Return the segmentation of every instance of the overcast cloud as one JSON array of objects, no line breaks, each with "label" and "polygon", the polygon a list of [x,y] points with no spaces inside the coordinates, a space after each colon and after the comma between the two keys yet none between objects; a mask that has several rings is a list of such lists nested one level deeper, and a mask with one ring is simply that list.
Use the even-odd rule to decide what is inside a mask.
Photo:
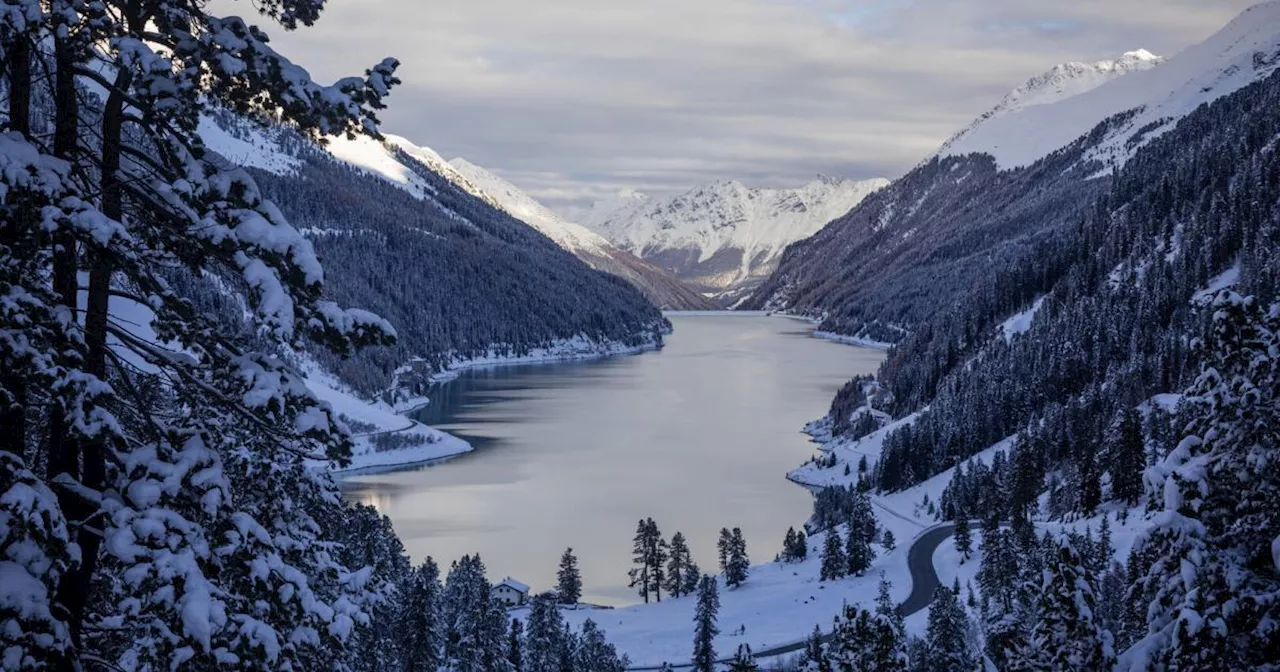
[{"label": "overcast cloud", "polygon": [[1139,47],[1167,56],[1208,36],[1250,4],[1252,0],[642,0],[331,0],[318,25],[289,34],[274,29],[272,41],[321,80],[356,73],[387,54],[401,59],[401,84],[383,115],[383,130],[492,169],[553,207],[568,209],[626,187],[667,194],[717,179],[738,179],[752,186],[792,186],[821,173],[859,178],[900,175],[1019,83],[1061,61],[1109,58]]}]

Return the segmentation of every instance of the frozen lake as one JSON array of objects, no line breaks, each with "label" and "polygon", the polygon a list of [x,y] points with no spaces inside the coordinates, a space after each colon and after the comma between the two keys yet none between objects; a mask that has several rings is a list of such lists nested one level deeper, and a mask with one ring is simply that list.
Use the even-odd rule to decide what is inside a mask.
[{"label": "frozen lake", "polygon": [[809,492],[785,480],[785,473],[812,454],[813,446],[800,428],[825,413],[836,390],[855,374],[874,372],[885,353],[812,338],[809,324],[776,316],[671,316],[675,330],[662,351],[582,363],[522,365],[474,370],[432,390],[432,404],[414,417],[470,441],[477,450],[434,466],[350,477],[343,483],[347,497],[373,505],[389,516],[415,563],[431,554],[446,572],[450,562],[465,553],[480,552],[493,582],[509,575],[540,591],[553,587],[558,561],[566,546],[573,546],[583,572],[585,601],[617,605],[639,601],[627,584],[633,537],[638,519],[653,516],[665,538],[683,531],[702,570],[716,571],[716,537],[721,527],[743,527],[753,565],[774,558],[788,526],[799,526],[810,512]]}]

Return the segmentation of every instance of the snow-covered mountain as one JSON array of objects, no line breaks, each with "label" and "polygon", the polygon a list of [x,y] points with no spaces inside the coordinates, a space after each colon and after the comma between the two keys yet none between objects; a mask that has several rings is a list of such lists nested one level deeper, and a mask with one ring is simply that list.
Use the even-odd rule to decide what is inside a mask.
[{"label": "snow-covered mountain", "polygon": [[698,310],[714,308],[714,303],[661,269],[609,243],[605,238],[581,225],[567,221],[514,185],[493,173],[462,158],[454,158],[440,172],[461,187],[529,225],[595,269],[622,277],[640,289],[656,304],[665,309]]},{"label": "snow-covered mountain", "polygon": [[1122,113],[1131,113],[1113,124],[1098,141],[1091,157],[1122,164],[1135,150],[1166,131],[1201,104],[1225,96],[1265,77],[1280,66],[1280,2],[1270,1],[1249,8],[1214,36],[1164,61],[1143,52],[1131,52],[1118,60],[1090,65],[1070,64],[1056,68],[1014,91],[998,106],[945,144],[938,154],[943,157],[979,153],[992,154],[1001,169],[1029,165],[1093,130],[1099,123]]},{"label": "snow-covered mountain", "polygon": [[995,107],[982,115],[966,128],[955,135],[944,144],[941,153],[946,154],[951,146],[964,142],[968,136],[992,120],[1027,108],[1055,103],[1082,94],[1123,75],[1152,68],[1166,60],[1143,49],[1124,53],[1119,59],[1097,61],[1092,63],[1070,62],[1057,65],[1045,72],[1032,78],[1006,95]]},{"label": "snow-covered mountain", "polygon": [[809,237],[832,220],[845,214],[871,193],[889,183],[884,179],[857,181],[821,177],[801,187],[789,189],[749,188],[736,181],[720,181],[671,198],[656,199],[628,189],[611,200],[595,203],[582,222],[618,246],[669,271],[704,292],[732,297],[757,285],[772,272],[782,251],[791,243]]}]

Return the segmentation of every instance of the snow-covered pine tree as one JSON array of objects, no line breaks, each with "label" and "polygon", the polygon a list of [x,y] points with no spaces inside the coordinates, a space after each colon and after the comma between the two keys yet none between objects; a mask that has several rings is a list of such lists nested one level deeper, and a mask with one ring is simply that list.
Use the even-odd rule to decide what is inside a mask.
[{"label": "snow-covered pine tree", "polygon": [[749,645],[745,644],[740,644],[735,653],[734,657],[729,661],[727,669],[730,672],[759,672],[760,668]]},{"label": "snow-covered pine tree", "polygon": [[465,556],[453,564],[445,582],[441,603],[441,617],[445,633],[445,661],[451,672],[491,672],[505,668],[505,651],[507,643],[507,618],[499,604],[491,598],[491,587],[485,576],[485,568],[479,556]]},{"label": "snow-covered pine tree", "polygon": [[527,627],[523,671],[528,672],[560,672],[565,662],[562,657],[564,642],[564,623],[557,607],[555,598],[549,594],[544,593],[535,596],[532,600]]},{"label": "snow-covered pine tree", "polygon": [[399,668],[405,672],[435,672],[442,667],[444,654],[445,630],[441,621],[441,596],[443,589],[439,576],[439,567],[429,556],[419,567],[413,569],[401,587],[398,604],[398,615],[395,628],[395,636],[399,646]]},{"label": "snow-covered pine tree", "polygon": [[929,668],[938,672],[950,672],[975,669],[975,661],[967,637],[968,624],[966,615],[954,592],[945,586],[938,586],[929,609],[927,635]]},{"label": "snow-covered pine tree", "polygon": [[821,629],[815,624],[813,632],[806,641],[805,647],[798,666],[799,672],[833,672]]},{"label": "snow-covered pine tree", "polygon": [[1050,560],[1038,598],[1037,618],[1027,644],[1011,656],[1010,665],[1013,670],[1109,670],[1116,664],[1112,632],[1099,626],[1095,619],[1096,597],[1091,577],[1081,555],[1067,542],[1063,542]]},{"label": "snow-covered pine tree", "polygon": [[692,657],[693,669],[697,672],[715,672],[715,664],[716,658],[713,640],[718,633],[717,620],[718,610],[720,605],[716,581],[713,577],[705,575],[700,579],[697,594],[697,602],[694,620],[695,625]]},{"label": "snow-covered pine tree", "polygon": [[641,519],[638,523],[636,532],[633,538],[633,546],[632,567],[629,571],[629,587],[636,588],[646,605],[649,601],[652,582],[649,563],[651,558],[649,549],[650,541],[649,529],[645,519]]},{"label": "snow-covered pine tree", "polygon": [[577,604],[581,598],[582,592],[582,580],[576,556],[574,556],[572,548],[567,548],[562,555],[557,575],[557,592],[560,603],[565,604]]},{"label": "snow-covered pine tree", "polygon": [[882,545],[887,553],[895,550],[896,546],[896,540],[891,530],[886,529],[882,535]]},{"label": "snow-covered pine tree", "polygon": [[0,565],[5,589],[0,594],[0,657],[6,669],[21,670],[57,669],[69,661],[73,653],[66,623],[51,611],[52,597],[63,572],[78,560],[78,548],[73,545],[53,492],[26,468],[19,456],[7,451],[0,451]]},{"label": "snow-covered pine tree", "polygon": [[1164,504],[1147,533],[1135,545],[1134,554],[1151,562],[1147,573],[1131,588],[1134,598],[1147,598],[1147,637],[1139,645],[1148,665],[1170,669],[1261,669],[1280,661],[1280,306],[1265,308],[1256,300],[1225,289],[1214,297],[1212,323],[1207,335],[1193,344],[1202,362],[1202,371],[1185,396],[1192,408],[1188,434],[1145,478],[1152,501]]},{"label": "snow-covered pine tree", "polygon": [[792,555],[794,561],[802,561],[807,558],[808,548],[808,539],[803,528],[797,531]]},{"label": "snow-covered pine tree", "polygon": [[696,593],[698,586],[703,575],[700,570],[697,564],[690,558],[688,562],[688,566],[685,572],[682,594],[689,595]]},{"label": "snow-covered pine tree", "polygon": [[957,550],[961,555],[961,564],[970,558],[972,551],[972,540],[970,523],[966,514],[962,511],[957,511],[954,526],[954,544]]},{"label": "snow-covered pine tree", "polygon": [[892,585],[885,577],[882,571],[880,578],[874,612],[877,616],[887,619],[894,631],[900,646],[905,647],[906,634],[904,619],[900,611],[893,601],[890,593]]},{"label": "snow-covered pine tree", "polygon": [[859,672],[865,670],[901,671],[906,669],[906,655],[897,631],[889,618],[856,607],[846,606],[843,618],[839,619],[829,649],[829,655],[833,669],[839,672]]},{"label": "snow-covered pine tree", "polygon": [[[4,149],[7,157],[61,157],[53,171],[21,178],[30,185],[57,179],[58,206],[42,208],[42,233],[57,243],[51,252],[32,255],[34,273],[10,279],[41,304],[68,315],[57,338],[56,380],[34,399],[30,384],[16,387],[48,410],[47,479],[57,485],[60,511],[73,522],[82,561],[62,572],[54,599],[74,641],[83,629],[91,597],[106,629],[126,619],[133,628],[129,637],[100,636],[78,654],[143,666],[195,665],[234,662],[243,668],[327,665],[366,617],[367,575],[338,564],[332,542],[317,523],[339,507],[331,482],[306,470],[305,458],[343,459],[350,449],[346,430],[272,351],[305,340],[341,351],[389,339],[391,327],[368,313],[344,310],[321,298],[323,275],[310,245],[258,193],[249,176],[206,152],[196,131],[199,113],[212,103],[235,101],[245,113],[264,112],[311,132],[377,132],[374,111],[394,80],[391,60],[373,68],[368,77],[322,87],[267,45],[265,34],[239,20],[213,17],[202,4],[185,2],[103,2],[25,4],[23,15],[27,39],[53,44],[49,61],[52,143]],[[261,339],[252,342],[195,310],[168,282],[174,273],[217,275],[245,288],[250,317]],[[288,28],[313,21],[323,3],[260,2],[262,11]],[[110,305],[132,305],[149,318],[157,339],[138,336],[137,326],[108,320]],[[79,277],[88,278],[86,310],[76,313]],[[101,98],[85,97],[76,79],[94,82]],[[39,317],[30,301],[18,316]]]},{"label": "snow-covered pine tree", "polygon": [[825,533],[821,556],[820,580],[824,581],[841,579],[848,570],[848,565],[842,542],[837,527],[832,527]]},{"label": "snow-covered pine tree", "polygon": [[847,565],[847,574],[856,576],[860,576],[869,569],[874,558],[874,553],[867,541],[856,531],[856,527],[851,525],[849,534],[846,539],[845,557]]},{"label": "snow-covered pine tree", "polygon": [[731,532],[728,558],[725,570],[725,577],[726,585],[731,588],[736,588],[746,581],[749,573],[750,565],[746,547],[746,543],[741,528],[735,527]]},{"label": "snow-covered pine tree", "polygon": [[[338,545],[335,555],[341,566],[361,568],[368,576],[366,583],[369,599],[366,608],[368,622],[358,623],[350,638],[344,661],[353,672],[376,672],[386,669],[401,667],[401,649],[399,632],[404,591],[415,573],[389,519],[370,506],[356,503],[349,503],[336,511],[341,517],[317,521],[325,528],[334,531],[334,540]],[[437,614],[428,612],[427,617],[434,620]]]},{"label": "snow-covered pine tree", "polygon": [[619,656],[614,646],[608,642],[604,632],[590,619],[586,619],[583,623],[579,637],[579,641],[572,662],[574,672],[624,672],[630,663],[625,656]]},{"label": "snow-covered pine tree", "polygon": [[512,672],[523,672],[523,648],[524,638],[522,621],[517,618],[511,619],[508,631],[508,641],[506,649],[506,661]]},{"label": "snow-covered pine tree", "polygon": [[792,562],[796,559],[793,555],[796,543],[795,527],[789,527],[785,535],[780,558],[783,562]]},{"label": "snow-covered pine tree", "polygon": [[1130,407],[1123,410],[1110,429],[1107,439],[1106,448],[1108,459],[1108,469],[1111,479],[1111,497],[1133,505],[1137,503],[1142,494],[1142,475],[1146,465],[1146,450],[1140,415],[1136,409]]},{"label": "snow-covered pine tree", "polygon": [[719,533],[717,544],[717,551],[719,567],[722,574],[727,574],[729,561],[732,547],[732,534],[728,528],[722,528]]},{"label": "snow-covered pine tree", "polygon": [[677,532],[671,537],[665,577],[665,588],[670,595],[677,598],[690,593],[687,587],[690,583],[691,569],[696,573],[696,568],[693,564],[691,553],[683,533]]},{"label": "snow-covered pine tree", "polygon": [[852,493],[851,508],[851,513],[849,518],[851,534],[855,534],[865,542],[869,544],[874,541],[877,525],[876,520],[868,494],[863,491],[856,491]]}]

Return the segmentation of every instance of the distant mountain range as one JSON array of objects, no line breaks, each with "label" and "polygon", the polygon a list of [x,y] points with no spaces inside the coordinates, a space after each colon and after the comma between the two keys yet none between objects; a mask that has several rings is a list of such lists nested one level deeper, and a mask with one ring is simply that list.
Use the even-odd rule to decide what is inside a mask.
[{"label": "distant mountain range", "polygon": [[[690,288],[665,271],[613,245],[602,236],[578,224],[567,221],[510,183],[493,173],[462,158],[456,158],[441,167],[440,172],[461,187],[538,230],[564,249],[572,253],[593,268],[624,278],[645,293],[650,300],[663,309],[688,310],[714,309],[715,305],[711,300]],[[397,145],[409,153],[428,151],[423,148],[411,148],[397,138]]]},{"label": "distant mountain range", "polygon": [[737,181],[720,181],[668,198],[651,198],[634,190],[622,191],[617,197],[593,204],[581,222],[619,247],[670,272],[699,291],[732,303],[769,276],[785,246],[810,236],[832,220],[845,214],[871,193],[889,183],[884,178],[859,181],[821,177],[801,187],[789,189],[750,188]]}]

